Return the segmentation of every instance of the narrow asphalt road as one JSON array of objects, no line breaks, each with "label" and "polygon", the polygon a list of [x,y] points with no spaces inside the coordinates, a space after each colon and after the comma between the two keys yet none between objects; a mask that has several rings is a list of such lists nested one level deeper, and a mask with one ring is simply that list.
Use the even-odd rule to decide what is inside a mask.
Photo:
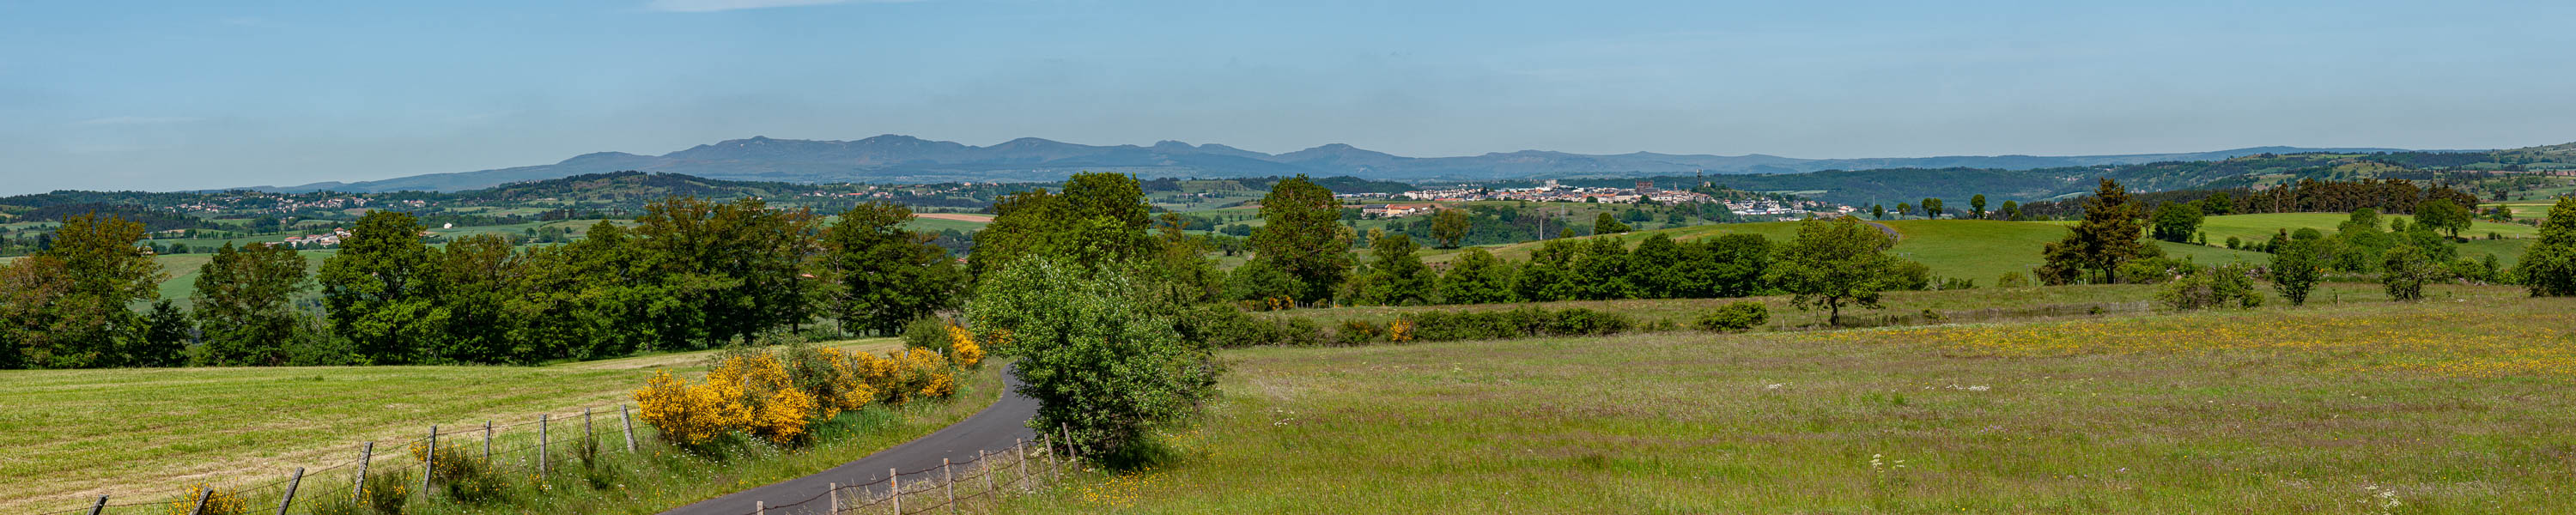
[{"label": "narrow asphalt road", "polygon": [[[800,515],[828,513],[821,497],[832,484],[876,484],[866,491],[871,495],[882,495],[888,486],[877,482],[886,478],[890,468],[905,472],[904,483],[936,477],[936,472],[913,475],[913,471],[939,467],[943,458],[958,462],[974,461],[981,451],[1006,451],[1018,440],[1036,437],[1024,423],[1033,417],[1039,402],[1016,392],[1021,383],[1005,370],[1003,395],[992,405],[962,421],[931,434],[815,474],[758,487],[666,511],[662,515],[748,515],[754,512],[755,501],[767,504],[769,515]],[[858,492],[845,490],[842,495],[848,499]]]}]

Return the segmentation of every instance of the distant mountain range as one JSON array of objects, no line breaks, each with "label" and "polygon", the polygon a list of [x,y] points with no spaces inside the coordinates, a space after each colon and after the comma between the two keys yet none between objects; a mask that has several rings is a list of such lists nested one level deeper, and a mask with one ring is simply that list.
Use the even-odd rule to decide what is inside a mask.
[{"label": "distant mountain range", "polygon": [[1640,153],[1595,155],[1533,150],[1472,156],[1418,158],[1393,155],[1336,143],[1282,154],[1270,154],[1220,145],[1164,141],[1148,146],[1093,146],[1026,137],[982,147],[897,135],[884,135],[852,141],[789,140],[760,137],[725,141],[656,156],[611,152],[584,154],[554,164],[354,182],[325,182],[286,187],[261,186],[246,189],[286,192],[320,191],[367,192],[418,190],[453,192],[519,182],[627,170],[686,174],[713,179],[809,183],[842,182],[1053,181],[1081,171],[1123,172],[1145,177],[1233,178],[1303,174],[1411,181],[1668,176],[1694,174],[1792,173],[1831,170],[1962,167],[2017,170],[2077,166],[2101,166],[2173,161],[2209,161],[2264,153],[2401,151],[2397,149],[2262,147],[2191,153],[2084,156],[1954,156],[1905,158],[1805,159],[1756,154],[1735,156]]}]

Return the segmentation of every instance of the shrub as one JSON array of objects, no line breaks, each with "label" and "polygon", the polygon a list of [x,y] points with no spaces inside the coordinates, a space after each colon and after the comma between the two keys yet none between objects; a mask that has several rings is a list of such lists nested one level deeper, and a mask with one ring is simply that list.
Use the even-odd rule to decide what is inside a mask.
[{"label": "shrub", "polygon": [[361,497],[366,501],[366,505],[376,513],[387,515],[398,515],[404,512],[406,502],[411,497],[409,487],[417,483],[407,470],[396,470],[384,473],[368,474],[364,481]]},{"label": "shrub", "polygon": [[347,496],[335,495],[321,495],[301,503],[309,507],[311,515],[361,515],[365,514],[365,508],[355,500]]},{"label": "shrub", "polygon": [[2248,309],[2260,306],[2264,300],[2264,295],[2254,288],[2250,267],[2232,264],[2214,268],[2198,269],[2169,283],[2158,295],[2158,299],[2168,307],[2177,310],[2194,310],[2225,306],[2232,302],[2238,307]]},{"label": "shrub", "polygon": [[1745,301],[1731,303],[1701,315],[1696,322],[1697,328],[1707,331],[1730,332],[1747,330],[1761,325],[1767,322],[1767,306],[1761,303]]},{"label": "shrub", "polygon": [[[184,497],[170,504],[168,508],[171,515],[188,515],[192,514],[213,515],[244,515],[249,512],[246,501],[236,492],[220,489],[207,484],[190,485]],[[197,503],[202,495],[205,499],[202,511],[196,511]]]},{"label": "shrub", "polygon": [[1377,340],[1386,330],[1382,327],[1370,322],[1353,320],[1344,322],[1340,330],[1333,333],[1332,340],[1336,345],[1349,346],[1364,345]]},{"label": "shrub", "polygon": [[907,324],[901,336],[906,348],[915,348],[928,349],[938,352],[946,352],[950,350],[952,342],[949,332],[950,324],[935,317],[922,317]]},{"label": "shrub", "polygon": [[817,349],[791,345],[777,355],[766,351],[733,349],[718,354],[704,383],[692,384],[662,371],[634,394],[645,421],[661,430],[663,438],[681,446],[703,450],[705,445],[735,431],[778,444],[802,444],[810,437],[809,426],[872,401],[899,403],[921,397],[946,397],[956,390],[949,360],[929,349],[917,348],[890,352],[885,359],[833,349]]},{"label": "shrub", "polygon": [[[439,447],[431,459],[432,481],[451,498],[467,504],[480,504],[501,499],[507,487],[500,473],[479,457],[473,457],[454,447]],[[415,443],[409,446],[409,453],[415,463],[430,454],[427,443]]]},{"label": "shrub", "polygon": [[1414,340],[1435,341],[1502,339],[1536,336],[1578,336],[1615,334],[1637,327],[1633,320],[1617,314],[1574,308],[1552,312],[1530,306],[1506,311],[1450,312],[1429,311],[1405,314],[1401,319]]},{"label": "shrub", "polygon": [[1996,287],[2001,288],[2018,288],[2031,286],[2028,277],[2018,272],[2007,272],[1998,278],[1996,283]]},{"label": "shrub", "polygon": [[1237,308],[1220,305],[1206,305],[1190,308],[1175,324],[1175,329],[1187,341],[1203,342],[1214,348],[1235,348],[1257,346],[1320,346],[1326,340],[1322,330],[1313,320],[1302,318],[1265,319],[1253,316]]},{"label": "shrub", "polygon": [[[952,323],[947,327],[950,341],[950,353],[951,363],[955,368],[966,369],[978,368],[986,355],[985,346],[974,333],[961,326]],[[1002,330],[985,337],[993,341],[995,347],[1007,345],[1010,331]]]},{"label": "shrub", "polygon": [[1623,332],[1634,326],[1634,322],[1623,316],[1581,308],[1570,308],[1556,313],[1549,325],[1550,334],[1559,335],[1608,335]]}]

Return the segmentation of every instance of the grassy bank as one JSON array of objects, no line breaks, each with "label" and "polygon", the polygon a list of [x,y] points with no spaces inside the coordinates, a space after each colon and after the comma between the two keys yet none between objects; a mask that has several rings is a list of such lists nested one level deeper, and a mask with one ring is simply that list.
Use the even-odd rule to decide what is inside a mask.
[{"label": "grassy bank", "polygon": [[[108,370],[0,371],[0,447],[10,451],[0,462],[0,491],[0,513],[65,508],[98,496],[170,496],[184,482],[279,476],[293,468],[351,460],[361,441],[400,442],[418,438],[431,423],[459,427],[493,419],[505,424],[543,413],[577,412],[580,407],[631,403],[630,393],[660,368],[699,372],[705,353],[696,351],[540,367],[481,366],[125,369]],[[900,347],[892,339],[847,341],[836,345],[874,352]]]},{"label": "grassy bank", "polygon": [[2576,382],[2576,338],[2563,320],[2576,313],[2576,299],[2480,298],[2452,301],[1904,329],[1731,335],[1668,333],[1601,338],[1231,351],[1225,398],[1196,430],[1171,437],[1186,458],[1168,467],[1020,502],[1019,511],[1042,513],[1299,513],[1388,512],[1491,513],[2564,513],[2576,510],[2566,479],[2576,474],[2576,400],[2562,393]]}]

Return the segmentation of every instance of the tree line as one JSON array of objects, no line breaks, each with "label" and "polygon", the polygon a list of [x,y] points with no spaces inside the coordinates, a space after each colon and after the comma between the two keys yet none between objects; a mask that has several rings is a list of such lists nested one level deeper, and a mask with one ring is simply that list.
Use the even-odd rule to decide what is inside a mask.
[{"label": "tree line", "polygon": [[186,310],[158,293],[166,274],[136,245],[144,226],[112,216],[83,215],[66,219],[50,250],[0,266],[0,367],[67,368],[115,366],[532,363],[622,356],[641,351],[706,349],[771,333],[810,330],[820,320],[836,322],[841,331],[893,332],[906,321],[957,305],[965,275],[930,236],[899,228],[913,214],[900,204],[866,203],[850,209],[829,225],[807,209],[773,209],[754,197],[721,203],[693,197],[673,197],[650,205],[631,225],[600,221],[583,238],[563,245],[518,247],[501,236],[479,235],[431,246],[421,223],[408,213],[379,210],[362,215],[341,249],[309,274],[310,259],[294,249],[270,245],[223,246],[199,269]]}]

